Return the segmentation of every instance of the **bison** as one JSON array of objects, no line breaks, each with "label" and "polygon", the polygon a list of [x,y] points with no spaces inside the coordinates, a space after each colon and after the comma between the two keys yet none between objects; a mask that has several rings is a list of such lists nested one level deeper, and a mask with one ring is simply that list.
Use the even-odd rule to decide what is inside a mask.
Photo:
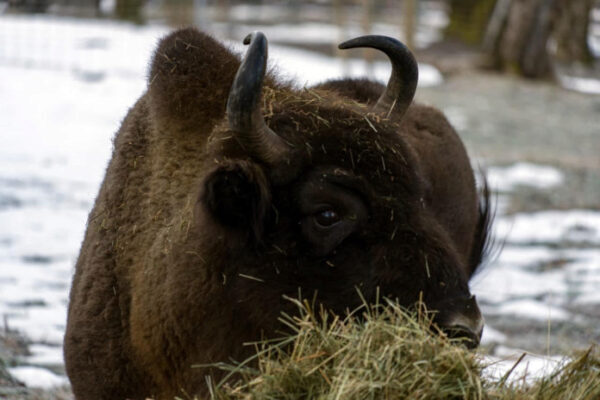
[{"label": "bison", "polygon": [[339,48],[371,47],[388,55],[393,69],[387,87],[368,80],[341,79],[306,88],[278,79],[267,67],[267,39],[258,31],[244,39],[249,46],[243,60],[215,39],[191,27],[172,33],[161,41],[151,63],[147,90],[130,110],[114,140],[114,152],[88,222],[72,284],[64,346],[66,369],[77,400],[167,398],[186,393],[206,394],[205,376],[216,371],[191,366],[245,358],[252,349],[242,343],[272,336],[280,329],[279,314],[294,307],[285,297],[314,297],[324,307],[340,314],[380,295],[410,307],[420,298],[436,312],[436,323],[444,329],[464,335],[476,345],[483,329],[481,314],[467,284],[485,253],[490,220],[487,194],[478,194],[472,169],[461,139],[439,110],[412,102],[418,79],[418,67],[410,51],[397,40],[382,36],[364,36],[342,43]]}]

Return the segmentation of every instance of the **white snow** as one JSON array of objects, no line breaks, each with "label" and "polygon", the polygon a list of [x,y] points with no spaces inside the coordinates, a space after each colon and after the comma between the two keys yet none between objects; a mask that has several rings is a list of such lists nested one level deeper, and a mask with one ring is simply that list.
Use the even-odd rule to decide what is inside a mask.
[{"label": "white snow", "polygon": [[[497,381],[506,377],[507,384],[530,384],[537,379],[549,374],[555,370],[560,364],[562,357],[552,356],[546,356],[535,354],[521,350],[514,349],[502,346],[498,346],[496,349],[497,356],[485,356],[484,363],[486,366],[483,371],[483,375],[489,379]],[[506,375],[510,372],[510,375]]]},{"label": "white snow", "polygon": [[515,215],[499,219],[496,224],[496,231],[498,236],[508,238],[508,243],[531,244],[569,242],[581,242],[595,244],[600,244],[600,211],[576,210],[560,211],[550,210],[527,214],[520,213]]},{"label": "white snow", "polygon": [[34,388],[50,389],[51,388],[61,386],[68,384],[66,377],[57,375],[49,370],[43,368],[26,366],[21,366],[23,367],[8,368],[8,371],[17,379],[29,387]]},{"label": "white snow", "polygon": [[[289,79],[293,79],[300,84],[308,86],[323,82],[329,79],[344,77],[362,77],[367,76],[386,84],[391,72],[390,62],[382,61],[374,62],[370,65],[362,59],[349,58],[345,59],[333,59],[329,57],[305,51],[277,45],[270,45],[270,54],[273,64],[280,73]],[[419,64],[419,86],[423,87],[440,84],[443,79],[438,70],[428,64]]]},{"label": "white snow", "polygon": [[488,325],[484,327],[483,333],[481,339],[481,344],[485,346],[492,344],[501,343],[506,342],[507,336],[501,332],[493,328]]},{"label": "white snow", "polygon": [[[563,75],[558,75],[558,78],[562,86],[567,89],[584,93],[591,94],[600,94],[600,80],[596,78],[582,77],[571,76]],[[600,53],[599,49],[596,53]]]},{"label": "white snow", "polygon": [[574,261],[570,263],[566,271],[566,279],[569,283],[571,295],[575,304],[584,305],[600,304],[600,248],[596,247],[595,248],[582,250],[577,251],[576,257],[573,257]]},{"label": "white snow", "polygon": [[121,119],[145,88],[144,76],[150,50],[166,31],[162,28],[138,28],[121,24],[37,17],[0,17],[0,42],[13,40],[32,51],[22,54],[9,47],[0,51],[0,138],[0,201],[9,205],[0,208],[0,314],[5,316],[9,327],[24,331],[32,341],[61,346],[65,327],[67,298],[74,261],[82,239],[87,215],[95,197],[111,150],[111,137],[118,128]]},{"label": "white snow", "polygon": [[564,178],[562,172],[553,167],[533,164],[524,162],[520,162],[507,167],[491,167],[486,170],[488,181],[491,187],[499,191],[511,191],[517,186],[527,186],[539,189],[548,189],[561,184]]},{"label": "white snow", "polygon": [[544,302],[538,301],[531,299],[527,299],[521,300],[510,301],[503,304],[496,309],[496,313],[515,316],[525,318],[542,320],[543,321],[560,321],[569,319],[570,315],[568,312],[558,307],[554,307],[549,305]]},{"label": "white snow", "polygon": [[[82,239],[87,216],[97,192],[112,146],[111,139],[126,112],[145,89],[146,68],[153,48],[159,38],[168,31],[163,27],[142,28],[118,23],[39,17],[2,17],[0,21],[0,110],[0,269],[0,314],[10,328],[22,331],[35,344],[31,346],[32,355],[23,361],[41,366],[62,364],[62,343],[65,327],[67,299],[74,262]],[[11,368],[12,374],[32,387],[46,387],[66,384],[66,379],[42,368],[32,367]]]},{"label": "white snow", "polygon": [[26,362],[31,364],[40,365],[61,365],[63,362],[63,354],[61,346],[53,346],[38,344],[34,344],[29,347],[29,351],[31,352],[31,356],[26,357]]},{"label": "white snow", "polygon": [[480,301],[492,304],[501,304],[515,298],[532,298],[549,294],[558,293],[565,293],[567,289],[564,275],[561,271],[535,272],[530,271],[508,264],[503,264],[501,260],[496,264],[490,266],[488,270],[483,272],[484,276],[476,279],[471,286],[474,293]]}]

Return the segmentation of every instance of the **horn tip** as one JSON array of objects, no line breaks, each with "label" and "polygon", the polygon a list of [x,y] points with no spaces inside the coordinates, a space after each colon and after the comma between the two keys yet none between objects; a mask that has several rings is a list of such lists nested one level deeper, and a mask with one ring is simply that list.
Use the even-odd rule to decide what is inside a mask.
[{"label": "horn tip", "polygon": [[250,44],[250,43],[256,39],[262,39],[266,40],[266,38],[264,34],[260,31],[254,31],[250,33],[243,39],[243,44],[246,45]]},{"label": "horn tip", "polygon": [[357,37],[359,38],[355,38],[347,40],[343,42],[338,45],[338,48],[343,50],[345,49],[349,49],[359,47],[361,47],[360,39],[364,38],[362,37]]},{"label": "horn tip", "polygon": [[348,46],[348,42],[350,41],[345,41],[343,42],[338,45],[338,49],[344,50],[342,49],[346,49],[350,48]]}]

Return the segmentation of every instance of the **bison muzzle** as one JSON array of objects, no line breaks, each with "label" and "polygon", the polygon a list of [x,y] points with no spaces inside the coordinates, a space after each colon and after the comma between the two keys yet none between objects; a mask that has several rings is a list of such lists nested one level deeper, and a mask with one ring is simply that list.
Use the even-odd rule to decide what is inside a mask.
[{"label": "bison muzzle", "polygon": [[367,35],[341,44],[340,48],[371,47],[384,52],[393,64],[387,87],[368,80],[340,79],[303,89],[277,79],[267,68],[267,39],[258,31],[245,38],[249,47],[243,61],[213,38],[192,28],[173,33],[161,41],[151,64],[147,90],[129,112],[115,138],[113,155],[90,217],[72,283],[64,350],[66,367],[77,400],[167,398],[186,393],[206,394],[205,374],[219,372],[191,366],[244,358],[253,350],[242,343],[274,335],[281,327],[278,321],[281,311],[291,312],[294,306],[284,297],[313,297],[326,308],[340,314],[361,305],[361,295],[370,302],[383,295],[408,307],[421,298],[430,309],[436,310],[436,323],[451,335],[467,336],[475,346],[482,332],[482,317],[467,283],[480,263],[486,247],[490,220],[487,191],[478,196],[473,171],[461,140],[440,111],[412,102],[418,79],[417,64],[406,46],[391,38]]}]

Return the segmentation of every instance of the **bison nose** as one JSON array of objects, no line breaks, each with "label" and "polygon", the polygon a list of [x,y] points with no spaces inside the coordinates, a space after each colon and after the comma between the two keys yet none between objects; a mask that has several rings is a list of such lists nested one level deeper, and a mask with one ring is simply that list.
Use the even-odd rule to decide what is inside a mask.
[{"label": "bison nose", "polygon": [[463,339],[463,343],[467,348],[472,349],[476,348],[480,343],[481,338],[483,330],[483,322],[481,318],[476,324],[468,324],[462,322],[453,323],[450,325],[444,326],[440,329],[450,338],[455,339]]},{"label": "bison nose", "polygon": [[444,323],[440,324],[440,328],[449,338],[464,339],[464,344],[470,349],[476,348],[480,343],[484,324],[484,320],[476,303],[475,296],[471,296],[460,301],[461,305]]}]

